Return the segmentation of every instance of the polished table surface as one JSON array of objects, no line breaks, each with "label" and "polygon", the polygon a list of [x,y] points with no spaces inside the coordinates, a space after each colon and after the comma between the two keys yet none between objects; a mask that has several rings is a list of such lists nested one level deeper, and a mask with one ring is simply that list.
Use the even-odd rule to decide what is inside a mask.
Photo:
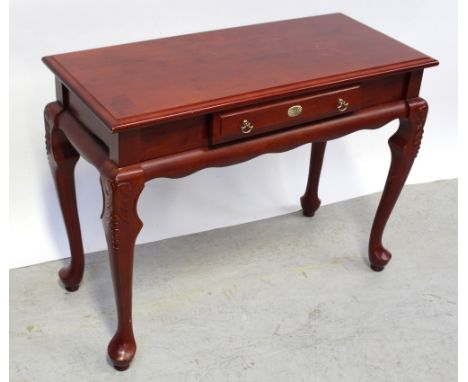
[{"label": "polished table surface", "polygon": [[108,245],[117,306],[118,328],[109,345],[108,353],[116,369],[123,370],[128,367],[136,352],[131,316],[132,277],[134,244],[142,225],[136,211],[136,204],[146,181],[160,177],[179,178],[207,167],[224,166],[244,161],[265,153],[286,151],[307,143],[313,143],[306,189],[300,201],[305,216],[312,216],[319,207],[318,184],[327,141],[364,129],[376,129],[395,119],[400,119],[400,127],[389,141],[392,159],[388,177],[371,232],[369,243],[369,259],[372,270],[382,271],[392,255],[382,244],[383,231],[419,149],[428,108],[427,102],[418,96],[424,68],[439,64],[436,60],[342,14],[331,14],[199,33],[48,56],[42,59],[55,75],[57,100],[46,106],[45,113],[47,151],[69,238],[72,262],[58,273],[67,290],[77,290],[84,271],[83,250],[76,203],[73,170],[81,155],[100,171],[104,200],[103,223]]},{"label": "polished table surface", "polygon": [[92,110],[114,131],[207,111],[212,111],[258,99],[305,89],[311,89],[383,74],[426,67],[436,64],[435,60],[342,14],[332,14],[319,17],[313,17],[255,25],[133,43],[45,57],[44,61],[55,74],[59,76],[70,89],[83,99]]}]

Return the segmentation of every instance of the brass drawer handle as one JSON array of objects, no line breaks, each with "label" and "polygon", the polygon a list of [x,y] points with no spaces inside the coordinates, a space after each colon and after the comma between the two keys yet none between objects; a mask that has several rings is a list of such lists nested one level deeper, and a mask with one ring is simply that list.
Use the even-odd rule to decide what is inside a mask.
[{"label": "brass drawer handle", "polygon": [[251,132],[253,130],[254,126],[252,123],[247,120],[243,120],[242,123],[241,128],[240,128],[242,133],[247,134]]},{"label": "brass drawer handle", "polygon": [[338,101],[337,109],[341,112],[343,112],[347,110],[349,105],[350,104],[343,99],[344,98],[339,98]]}]

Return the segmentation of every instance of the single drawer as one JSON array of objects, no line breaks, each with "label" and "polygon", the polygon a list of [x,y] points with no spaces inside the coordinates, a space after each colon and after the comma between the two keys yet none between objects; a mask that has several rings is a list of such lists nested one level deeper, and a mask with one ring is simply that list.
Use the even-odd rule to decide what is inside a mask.
[{"label": "single drawer", "polygon": [[256,135],[304,123],[310,121],[346,114],[360,109],[360,86],[355,86],[337,90],[325,92],[308,96],[287,99],[253,107],[247,107],[213,115],[211,130],[211,144],[217,144],[246,138]]}]

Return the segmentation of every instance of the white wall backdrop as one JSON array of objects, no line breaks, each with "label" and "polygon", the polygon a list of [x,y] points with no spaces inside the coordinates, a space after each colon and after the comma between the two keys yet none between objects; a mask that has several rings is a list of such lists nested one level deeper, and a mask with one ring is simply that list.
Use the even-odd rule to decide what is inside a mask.
[{"label": "white wall backdrop", "polygon": [[[45,153],[42,108],[55,97],[53,75],[39,60],[45,55],[161,37],[270,21],[336,12],[342,12],[440,60],[440,66],[426,70],[421,95],[429,101],[430,109],[422,146],[407,183],[418,183],[457,176],[457,4],[455,0],[357,1],[306,1],[292,0],[281,2],[247,0],[149,1],[82,0],[78,1],[48,0],[16,0],[10,2],[10,233],[16,252],[8,254],[11,268],[28,265],[69,256],[68,243]],[[138,207],[140,216],[145,224],[137,241],[141,243],[266,218],[298,210],[308,171],[309,147],[305,146],[284,154],[266,155],[242,164],[226,168],[205,170],[179,180],[160,179],[148,182]],[[359,133],[328,143],[320,190],[322,202],[326,204],[382,190],[390,159],[387,140],[397,126],[394,122],[377,131]],[[106,245],[99,217],[102,203],[97,171],[86,162],[80,161],[76,170],[77,193],[85,252],[104,250]]]}]

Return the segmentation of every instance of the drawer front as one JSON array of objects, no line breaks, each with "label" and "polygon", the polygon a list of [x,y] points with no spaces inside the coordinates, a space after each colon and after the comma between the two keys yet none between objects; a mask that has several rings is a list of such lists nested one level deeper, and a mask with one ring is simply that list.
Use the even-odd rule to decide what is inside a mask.
[{"label": "drawer front", "polygon": [[346,114],[358,110],[360,106],[361,91],[359,86],[355,86],[337,90],[279,101],[253,107],[248,107],[214,115],[212,120],[211,133],[211,144],[217,144],[242,139],[315,120]]}]

